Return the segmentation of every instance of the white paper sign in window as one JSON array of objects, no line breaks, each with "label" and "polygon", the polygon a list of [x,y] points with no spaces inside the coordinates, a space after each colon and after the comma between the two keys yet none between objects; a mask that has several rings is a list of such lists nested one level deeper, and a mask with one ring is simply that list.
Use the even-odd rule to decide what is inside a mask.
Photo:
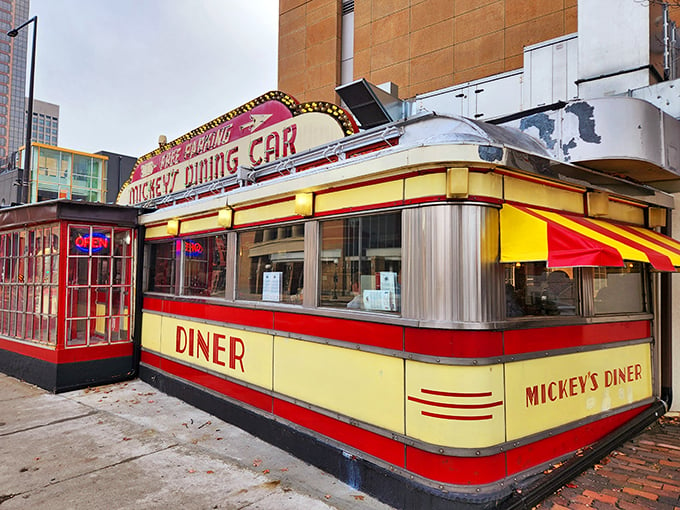
[{"label": "white paper sign in window", "polygon": [[275,301],[277,302],[281,300],[282,284],[282,272],[263,272],[263,284],[262,301]]}]

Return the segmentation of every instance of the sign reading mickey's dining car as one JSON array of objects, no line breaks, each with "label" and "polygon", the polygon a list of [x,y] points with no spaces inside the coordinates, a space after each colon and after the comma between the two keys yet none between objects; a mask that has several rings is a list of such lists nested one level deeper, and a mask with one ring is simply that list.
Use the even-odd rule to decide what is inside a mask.
[{"label": "sign reading mickey's dining car", "polygon": [[134,168],[129,180],[121,189],[116,203],[128,205],[138,204],[180,191],[195,185],[206,183],[235,174],[239,166],[253,168],[335,140],[355,132],[356,127],[343,110],[329,103],[319,102],[299,104],[292,98],[280,92],[270,92],[208,123],[140,158]]}]

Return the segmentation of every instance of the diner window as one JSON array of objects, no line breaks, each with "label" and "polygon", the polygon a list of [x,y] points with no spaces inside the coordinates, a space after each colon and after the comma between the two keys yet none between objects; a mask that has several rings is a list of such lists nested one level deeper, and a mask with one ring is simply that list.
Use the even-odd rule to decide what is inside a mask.
[{"label": "diner window", "polygon": [[184,259],[183,282],[182,294],[189,295],[218,296],[225,297],[226,257],[226,235],[213,236],[193,239],[176,240],[183,245],[182,255]]},{"label": "diner window", "polygon": [[238,254],[237,299],[301,304],[303,296],[304,252],[304,224],[261,229],[240,233],[238,240]]},{"label": "diner window", "polygon": [[155,243],[150,245],[149,250],[149,270],[148,291],[172,294],[176,292],[175,288],[176,276],[176,262],[177,256],[175,252],[175,245],[177,241],[167,241],[169,242]]},{"label": "diner window", "polygon": [[575,282],[576,272],[574,268],[547,268],[545,262],[521,262],[505,265],[505,289],[506,317],[537,316],[572,316],[578,314],[577,302],[577,286]]},{"label": "diner window", "polygon": [[4,335],[29,341],[55,345],[57,340],[56,328],[57,324],[58,264],[59,226],[52,226],[31,228],[0,235],[0,269],[2,273],[0,284],[0,330]]},{"label": "diner window", "polygon": [[321,223],[320,238],[320,305],[362,310],[389,312],[399,312],[401,303],[401,216],[399,212],[386,214],[354,217],[328,221]]},{"label": "diner window", "polygon": [[626,261],[624,267],[602,267],[594,268],[594,314],[633,313],[641,313],[646,311],[644,287],[644,271],[642,263]]},{"label": "diner window", "polygon": [[68,278],[66,308],[66,347],[81,346],[127,341],[131,339],[129,330],[132,292],[132,229],[124,228],[78,226],[70,225],[69,230],[69,245],[67,265]]}]

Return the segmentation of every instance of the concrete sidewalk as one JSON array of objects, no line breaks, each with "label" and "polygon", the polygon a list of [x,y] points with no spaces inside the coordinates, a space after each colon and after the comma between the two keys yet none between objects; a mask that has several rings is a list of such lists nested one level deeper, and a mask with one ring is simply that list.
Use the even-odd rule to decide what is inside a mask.
[{"label": "concrete sidewalk", "polygon": [[344,484],[333,477],[246,433],[138,380],[55,395],[0,373],[0,506],[2,510],[39,509],[185,509],[370,510],[391,508]]}]

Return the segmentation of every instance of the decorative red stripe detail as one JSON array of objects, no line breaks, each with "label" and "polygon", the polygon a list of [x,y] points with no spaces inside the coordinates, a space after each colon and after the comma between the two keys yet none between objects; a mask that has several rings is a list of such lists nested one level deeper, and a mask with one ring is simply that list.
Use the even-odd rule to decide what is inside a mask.
[{"label": "decorative red stripe detail", "polygon": [[507,451],[508,476],[515,474],[547,462],[596,442],[624,424],[650,406],[646,405],[576,428],[572,429],[561,434]]},{"label": "decorative red stripe detail", "polygon": [[420,390],[422,393],[434,395],[456,397],[487,397],[492,395],[492,392],[469,393],[447,392],[442,391],[425,389],[424,388]]},{"label": "decorative red stripe detail", "polygon": [[407,400],[428,405],[439,407],[455,409],[481,409],[495,407],[502,405],[504,403],[500,401],[495,402],[482,404],[460,404],[446,403],[433,401],[422,399],[415,397],[409,396]]},{"label": "decorative red stripe detail", "polygon": [[227,396],[241,401],[268,412],[272,411],[272,397],[265,393],[245,387],[241,385],[221,378],[194,368],[190,367],[156,355],[148,351],[142,351],[141,356],[141,362],[155,367],[176,376]]},{"label": "decorative red stripe detail", "polygon": [[642,321],[579,325],[517,330],[508,330],[503,333],[506,355],[516,354],[603,344],[608,343],[642,339],[650,337],[650,323],[647,319]]},{"label": "decorative red stripe detail", "polygon": [[274,414],[310,429],[367,453],[399,467],[404,467],[404,445],[389,438],[371,432],[356,426],[351,425],[282,400],[274,399]]},{"label": "decorative red stripe detail", "polygon": [[425,451],[407,445],[406,450],[406,469],[429,479],[445,483],[464,485],[480,485],[495,482],[506,477],[505,454],[501,453],[485,457],[453,457]]},{"label": "decorative red stripe detail", "polygon": [[363,345],[368,345],[401,351],[403,348],[402,327],[373,322],[367,322],[345,319],[340,319],[318,316],[296,314],[285,312],[276,312],[274,316],[274,325],[275,329],[299,334],[331,339]]},{"label": "decorative red stripe detail", "polygon": [[420,354],[445,357],[478,358],[498,356],[503,355],[503,336],[501,332],[493,331],[471,331],[449,330],[416,328],[406,327],[404,331],[404,339],[405,351]]},{"label": "decorative red stripe detail", "polygon": [[473,421],[488,420],[492,419],[492,415],[469,416],[449,415],[444,415],[425,411],[421,411],[421,414],[425,416],[443,419],[462,421]]}]

